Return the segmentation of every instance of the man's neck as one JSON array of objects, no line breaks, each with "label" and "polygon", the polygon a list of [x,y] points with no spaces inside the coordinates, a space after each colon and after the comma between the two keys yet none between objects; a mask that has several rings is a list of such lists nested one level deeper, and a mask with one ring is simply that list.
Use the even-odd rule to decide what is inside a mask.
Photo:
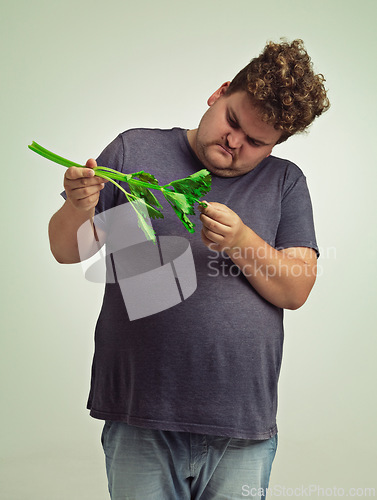
[{"label": "man's neck", "polygon": [[196,142],[197,130],[199,129],[194,129],[190,130],[187,130],[187,138],[189,143],[191,147],[195,153],[196,155]]}]

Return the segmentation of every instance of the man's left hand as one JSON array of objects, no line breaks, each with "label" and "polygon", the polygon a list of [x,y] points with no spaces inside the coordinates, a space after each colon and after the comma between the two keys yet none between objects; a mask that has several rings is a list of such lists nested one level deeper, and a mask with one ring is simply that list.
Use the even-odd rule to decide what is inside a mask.
[{"label": "man's left hand", "polygon": [[248,228],[237,214],[225,205],[215,202],[207,203],[206,207],[200,206],[201,214],[200,218],[203,224],[202,233],[202,239],[205,245],[215,251],[225,251],[241,247],[246,235]]}]

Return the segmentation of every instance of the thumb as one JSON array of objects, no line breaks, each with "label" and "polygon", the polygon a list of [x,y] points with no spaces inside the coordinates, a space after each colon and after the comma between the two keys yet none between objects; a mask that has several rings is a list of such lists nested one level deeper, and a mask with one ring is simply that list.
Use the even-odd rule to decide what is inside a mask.
[{"label": "thumb", "polygon": [[86,167],[90,168],[94,168],[97,167],[97,164],[95,159],[91,158],[92,159],[88,159],[86,163]]}]

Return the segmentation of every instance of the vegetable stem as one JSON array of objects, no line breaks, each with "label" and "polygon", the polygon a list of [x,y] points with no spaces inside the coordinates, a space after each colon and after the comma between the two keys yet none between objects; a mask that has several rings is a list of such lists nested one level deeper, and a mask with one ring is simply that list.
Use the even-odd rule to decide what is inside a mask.
[{"label": "vegetable stem", "polygon": [[[157,180],[152,174],[142,171],[129,174],[122,173],[108,167],[98,166],[93,169],[96,176],[101,177],[109,181],[122,191],[137,213],[139,226],[144,232],[148,239],[156,241],[155,233],[147,216],[154,218],[164,218],[161,212],[162,206],[150,190],[159,190],[172,207],[186,229],[190,232],[194,232],[194,225],[186,215],[194,214],[194,204],[206,205],[198,199],[211,190],[211,177],[209,171],[204,169],[185,178],[177,180],[163,186],[159,185]],[[44,148],[33,141],[28,147],[33,151],[49,160],[67,167],[73,167],[85,168],[87,165],[82,165],[62,157]],[[128,183],[132,193],[128,192],[116,181]],[[146,211],[138,208],[137,203],[142,203]]]},{"label": "vegetable stem", "polygon": [[33,141],[31,145],[27,147],[33,151],[50,160],[67,167],[75,166],[78,167],[84,167],[84,166],[71,161],[64,158],[44,148],[38,144]]},{"label": "vegetable stem", "polygon": [[129,193],[121,186],[110,177],[106,175],[102,174],[101,177],[111,182],[112,183],[122,191],[126,196],[129,201],[131,201],[130,199],[131,197],[136,200],[140,199],[138,197]]}]

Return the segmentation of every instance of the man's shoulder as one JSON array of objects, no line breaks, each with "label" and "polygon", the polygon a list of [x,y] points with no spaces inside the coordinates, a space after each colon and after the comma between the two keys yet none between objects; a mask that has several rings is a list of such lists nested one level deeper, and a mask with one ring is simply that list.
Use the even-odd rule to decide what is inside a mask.
[{"label": "man's shoulder", "polygon": [[282,171],[288,171],[292,173],[299,175],[303,175],[303,172],[299,166],[295,163],[288,159],[283,158],[271,155],[263,160],[263,167],[273,168]]},{"label": "man's shoulder", "polygon": [[273,178],[273,177],[281,179],[285,182],[294,182],[302,177],[305,178],[305,174],[304,173],[299,166],[290,160],[272,155],[270,155],[261,162],[260,167],[260,171],[269,178]]},{"label": "man's shoulder", "polygon": [[178,127],[172,128],[131,128],[126,130],[119,135],[126,140],[136,139],[140,139],[144,140],[150,137],[151,139],[155,138],[160,139],[163,137],[169,138],[167,137],[181,136],[184,130],[185,129]]}]

